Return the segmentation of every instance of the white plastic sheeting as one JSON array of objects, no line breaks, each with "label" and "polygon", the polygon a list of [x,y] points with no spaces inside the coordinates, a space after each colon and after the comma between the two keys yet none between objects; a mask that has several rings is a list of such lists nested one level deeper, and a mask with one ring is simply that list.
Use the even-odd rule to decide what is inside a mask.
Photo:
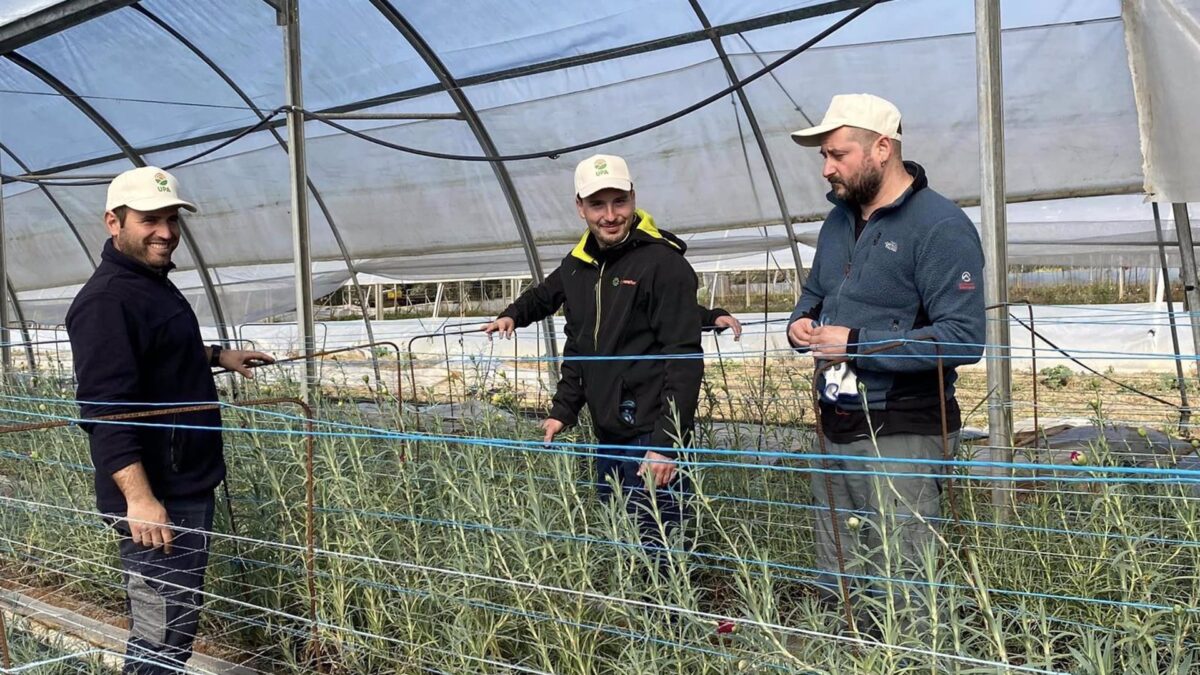
[{"label": "white plastic sheeting", "polygon": [[[14,61],[0,58],[0,167],[7,174],[68,168],[80,174],[112,174],[133,166],[111,137],[73,103],[83,100],[146,162],[163,165],[184,160],[258,120],[233,86],[266,113],[284,103],[281,38],[271,6],[259,0],[144,0],[25,46],[18,51],[84,98],[68,100]],[[539,151],[615,133],[665,116],[729,84],[725,71],[686,0],[608,0],[583,6],[539,0],[517,4],[480,0],[446,5],[408,0],[394,2],[459,81],[501,153]],[[905,111],[905,155],[926,165],[934,188],[968,202],[978,194],[973,13],[963,0],[911,0],[880,4],[820,45],[746,88],[793,217],[817,220],[828,210],[818,154],[792,144],[786,133],[820,115],[833,93],[866,90],[890,97]],[[332,218],[310,204],[317,293],[334,288],[350,276],[332,230],[337,227],[357,269],[383,277],[408,280],[517,276],[528,270],[506,198],[487,163],[431,159],[382,148],[309,121],[309,175]],[[1012,193],[1043,198],[1138,191],[1143,181],[1138,121],[1126,49],[1127,36],[1117,0],[1009,0],[1003,17],[1008,184]],[[669,124],[601,148],[630,158],[640,204],[676,233],[731,232],[717,244],[695,244],[692,259],[699,269],[725,269],[757,260],[791,268],[790,250],[777,234],[780,209],[744,111],[733,96]],[[292,308],[286,150],[266,131],[257,131],[175,171],[202,212],[188,220],[198,248],[208,265],[229,322],[238,323]],[[304,0],[301,4],[306,106],[315,110],[349,105],[373,112],[457,112],[419,56],[367,0]],[[3,187],[10,274],[27,318],[57,324],[73,289],[87,277],[105,234],[99,220],[104,188],[10,183]],[[551,269],[579,233],[570,195],[571,169],[590,150],[507,164],[542,258]],[[839,14],[741,30],[721,38],[736,71],[743,77],[826,28]],[[346,122],[391,143],[476,156],[481,147],[463,121]],[[815,0],[757,0],[735,3],[701,2],[715,26],[823,6]],[[1077,218],[1078,228],[1039,229],[1038,236],[1076,242],[1089,226],[1096,237],[1126,233],[1112,218]],[[31,0],[0,0],[0,13],[35,5]],[[196,283],[192,291],[202,318],[212,316]],[[182,246],[175,259],[184,271],[195,264]],[[800,225],[800,241],[811,243],[816,225]],[[1028,251],[1046,257],[1052,250],[1040,238]],[[510,72],[567,59],[574,65]]]},{"label": "white plastic sheeting", "polygon": [[1125,24],[1129,58],[1139,113],[1141,145],[1144,158],[1145,190],[1155,201],[1180,203],[1200,200],[1200,137],[1195,132],[1196,111],[1200,109],[1200,92],[1195,85],[1200,70],[1200,0],[1122,0],[1122,15]]},{"label": "white plastic sheeting", "polygon": [[[1059,200],[1009,205],[1009,264],[1093,267],[1159,267],[1159,255],[1151,208],[1140,197],[1127,195],[1076,200]],[[364,283],[402,283],[521,278],[530,277],[521,249],[514,247],[493,250],[431,253],[353,261]],[[776,225],[763,228],[684,234],[690,263],[700,273],[752,270],[787,271],[794,269],[784,227]],[[234,326],[293,311],[295,298],[291,263],[279,263],[213,268],[212,273],[228,321]],[[18,296],[26,319],[49,325],[59,324],[80,285],[72,284],[55,288],[21,291]],[[350,282],[350,273],[342,260],[316,261],[313,266],[314,297],[320,297]],[[213,322],[196,270],[181,270],[171,276],[196,309],[203,324]],[[805,267],[811,264],[820,222],[797,224],[796,230]],[[1174,269],[1179,263],[1171,211],[1164,209],[1162,225],[1169,265]],[[557,244],[538,247],[544,270],[557,268],[571,244]],[[970,207],[965,210],[978,223],[978,208]],[[1192,206],[1194,222],[1200,222],[1200,208]],[[577,236],[583,225],[576,219]]]}]

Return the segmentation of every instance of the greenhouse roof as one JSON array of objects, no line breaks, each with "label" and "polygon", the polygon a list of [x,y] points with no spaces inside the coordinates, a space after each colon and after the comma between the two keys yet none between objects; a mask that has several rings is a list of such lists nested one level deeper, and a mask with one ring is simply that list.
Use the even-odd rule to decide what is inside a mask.
[{"label": "greenhouse roof", "polygon": [[[396,278],[427,277],[406,269],[415,259],[464,257],[446,278],[494,276],[526,262],[525,246],[550,266],[581,232],[570,189],[573,164],[597,150],[629,158],[641,206],[678,234],[739,230],[741,240],[759,233],[764,251],[780,247],[774,224],[819,219],[828,208],[818,154],[793,145],[787,133],[820,116],[834,93],[866,90],[892,99],[905,114],[905,156],[925,164],[934,188],[968,205],[978,200],[980,178],[973,4],[956,0],[899,0],[882,3],[736,92],[660,126],[651,125],[746,78],[823,32],[866,1],[744,0],[467,1],[450,4],[392,0],[301,0],[304,109],[312,113],[433,114],[437,119],[317,119],[306,122],[312,257],[331,273],[358,269]],[[70,288],[88,278],[105,236],[101,221],[105,177],[142,163],[171,167],[201,211],[187,221],[189,237],[175,262],[208,278],[228,324],[261,317],[242,297],[247,273],[291,263],[290,180],[282,109],[287,101],[283,43],[275,5],[267,0],[0,0],[0,163],[10,290],[30,299]],[[1200,142],[1170,132],[1197,103],[1186,84],[1197,71],[1197,0],[1149,0],[1124,6],[1116,0],[1008,0],[1002,10],[1008,194],[1013,201],[1148,192],[1168,202],[1196,199],[1189,148]],[[552,151],[649,125],[642,133],[571,152]],[[501,162],[476,161],[486,155],[522,155],[536,158]],[[55,324],[59,303],[36,318]],[[748,255],[744,241],[729,256]]]}]

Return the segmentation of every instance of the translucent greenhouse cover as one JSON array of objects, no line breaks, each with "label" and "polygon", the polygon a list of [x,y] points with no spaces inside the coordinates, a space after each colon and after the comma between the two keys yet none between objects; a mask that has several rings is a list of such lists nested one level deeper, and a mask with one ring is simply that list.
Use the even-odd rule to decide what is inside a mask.
[{"label": "translucent greenhouse cover", "polygon": [[[934,189],[969,204],[979,198],[974,4],[960,0],[907,0],[879,4],[825,40],[745,88],[750,110],[733,94],[672,122],[597,148],[504,164],[514,188],[508,195],[489,163],[427,158],[368,143],[312,119],[306,124],[314,287],[317,296],[348,282],[352,269],[372,278],[411,281],[529,276],[516,213],[523,214],[544,267],[551,270],[581,232],[570,188],[573,164],[597,150],[626,156],[634,173],[639,203],[664,226],[689,238],[698,271],[794,267],[781,216],[785,204],[800,243],[813,243],[818,221],[828,209],[818,154],[792,144],[787,133],[819,118],[834,93],[868,91],[894,100],[904,113],[905,156],[925,165]],[[163,166],[213,152],[173,170],[200,211],[186,222],[195,247],[180,246],[177,277],[205,321],[213,321],[200,278],[212,279],[227,323],[242,323],[293,309],[288,164],[280,119],[228,142],[285,104],[282,34],[273,8],[263,0],[146,0],[109,11],[17,48],[0,59],[0,168],[7,177],[25,174],[110,175],[142,162]],[[729,74],[688,0],[603,0],[596,2],[467,0],[451,4],[406,0],[301,0],[304,108],[313,111],[460,113],[432,67],[376,6],[389,5],[410,24],[456,84],[500,154],[541,152],[614,134],[657,120],[729,86]],[[1156,264],[1153,222],[1139,194],[1170,200],[1188,199],[1200,138],[1175,133],[1193,111],[1197,16],[1196,0],[1007,0],[1002,4],[1007,190],[1016,201],[1057,199],[1054,219],[1032,205],[1010,206],[1010,260],[1068,264]],[[5,179],[3,201],[9,279],[25,319],[55,324],[100,255],[104,186],[36,184]],[[705,19],[717,28],[732,72],[744,79],[846,15],[817,0],[701,0]],[[463,120],[349,120],[345,125],[391,143],[458,155],[483,155],[479,138]],[[0,33],[46,7],[104,3],[0,0]],[[764,157],[775,167],[784,204],[777,200]],[[762,131],[766,154],[758,147],[749,112]],[[1118,203],[1071,197],[1127,195]]]}]

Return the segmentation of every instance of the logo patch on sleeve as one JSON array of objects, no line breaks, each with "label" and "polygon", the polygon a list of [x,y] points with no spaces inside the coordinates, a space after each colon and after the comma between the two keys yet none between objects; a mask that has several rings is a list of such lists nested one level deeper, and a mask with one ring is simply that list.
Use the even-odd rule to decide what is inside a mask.
[{"label": "logo patch on sleeve", "polygon": [[957,288],[961,291],[973,291],[976,289],[976,285],[970,272],[964,271],[960,276],[960,281]]}]

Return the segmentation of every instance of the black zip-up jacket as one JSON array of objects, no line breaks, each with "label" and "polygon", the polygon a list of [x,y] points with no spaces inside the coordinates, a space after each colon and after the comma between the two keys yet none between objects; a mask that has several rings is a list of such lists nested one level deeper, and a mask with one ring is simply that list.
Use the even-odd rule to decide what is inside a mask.
[{"label": "black zip-up jacket", "polygon": [[[638,210],[638,222],[624,243],[601,251],[588,233],[545,282],[560,294],[566,322],[566,342],[560,380],[549,416],[568,425],[575,424],[584,402],[588,404],[601,442],[624,442],[648,433],[662,454],[675,457],[676,439],[688,440],[693,424],[703,371],[699,308],[696,302],[697,275],[683,256],[687,245],[668,232],[657,229],[651,216]],[[551,314],[542,304],[555,301],[553,295],[525,294],[499,316],[510,316],[519,326]],[[669,358],[613,359],[571,358],[603,356],[624,357],[657,355]],[[636,408],[622,416],[621,402],[632,400]],[[670,407],[673,400],[679,425]]]},{"label": "black zip-up jacket", "polygon": [[[155,271],[116,250],[110,239],[105,244],[100,265],[72,302],[65,321],[72,348],[82,418],[149,410],[155,406],[128,404],[174,404],[217,401],[217,393],[194,311],[181,293],[167,278],[166,271]],[[213,491],[225,476],[219,410],[139,418],[138,423],[209,428],[198,429],[175,426],[139,426],[100,422],[82,425],[89,435],[98,509],[104,512],[125,512],[125,500],[111,474],[141,460],[154,494],[159,500],[195,496]]]}]

